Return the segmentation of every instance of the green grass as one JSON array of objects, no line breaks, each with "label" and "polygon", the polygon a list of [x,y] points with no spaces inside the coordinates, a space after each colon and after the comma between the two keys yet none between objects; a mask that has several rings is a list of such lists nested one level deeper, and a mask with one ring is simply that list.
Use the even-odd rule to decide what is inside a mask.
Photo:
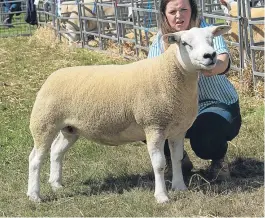
[{"label": "green grass", "polygon": [[[240,99],[243,118],[243,122],[240,135],[229,144],[228,158],[231,164],[232,180],[227,182],[219,183],[209,181],[205,172],[209,163],[194,156],[186,140],[186,148],[195,166],[193,176],[184,177],[190,190],[183,192],[169,192],[171,203],[159,205],[155,201],[154,194],[154,180],[146,147],[139,143],[115,147],[102,146],[82,139],[65,155],[63,181],[65,188],[54,194],[47,183],[49,170],[48,157],[45,162],[41,175],[41,192],[45,200],[42,204],[37,204],[29,201],[26,196],[28,165],[28,156],[33,146],[33,142],[28,128],[31,109],[37,92],[49,74],[60,68],[69,66],[99,64],[122,64],[128,62],[116,57],[109,57],[90,51],[79,49],[68,49],[65,45],[49,41],[47,37],[35,36],[30,38],[12,38],[0,39],[0,94],[0,188],[0,216],[226,216],[263,216],[264,164],[263,134],[264,130],[263,121],[264,108],[262,100],[241,94]],[[166,185],[171,186],[168,180]]]}]

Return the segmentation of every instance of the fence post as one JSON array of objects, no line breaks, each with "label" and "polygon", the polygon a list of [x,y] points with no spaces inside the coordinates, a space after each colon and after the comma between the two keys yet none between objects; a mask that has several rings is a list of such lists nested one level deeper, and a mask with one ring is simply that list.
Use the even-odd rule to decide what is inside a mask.
[{"label": "fence post", "polygon": [[61,14],[61,12],[59,16],[58,11],[62,9],[58,7],[61,7],[61,1],[59,0],[57,0],[57,7],[56,22],[57,36],[59,39],[60,42],[61,40],[61,36],[60,29],[61,19],[59,17]]},{"label": "fence post", "polygon": [[[118,9],[118,5],[116,0],[115,2],[114,0],[112,2],[112,6],[114,7],[114,11],[116,31],[116,35],[119,48],[119,54],[122,54],[123,52],[123,48],[121,44],[120,34],[121,30],[121,24],[117,21],[121,20],[118,18],[122,17],[121,13]],[[122,38],[124,33],[122,31]]]},{"label": "fence post", "polygon": [[80,1],[78,0],[77,3],[78,7],[78,11],[79,27],[79,31],[80,37],[82,48],[84,48],[84,41],[83,37],[84,39],[83,32],[83,22],[81,16],[82,18],[82,13]]},{"label": "fence post", "polygon": [[244,38],[245,52],[246,54],[244,58],[249,61],[250,57],[250,47],[248,37],[249,39],[248,34],[248,29],[249,31],[248,24],[248,12],[250,4],[247,0],[246,0],[244,1],[243,2],[243,22]]},{"label": "fence post", "polygon": [[[160,1],[155,0],[154,7],[156,11],[159,11],[160,3],[159,4]],[[159,21],[159,19],[158,12],[155,13],[156,21],[157,26],[159,26],[160,25],[158,21]]]},{"label": "fence post", "polygon": [[2,5],[3,7],[3,2],[1,2],[0,5],[0,21],[2,24],[3,20],[3,9]]},{"label": "fence post", "polygon": [[99,21],[100,18],[99,15],[100,17],[99,13],[98,0],[95,0],[96,13],[97,23],[97,27],[99,42],[99,46],[102,51],[103,49],[103,45],[102,40],[101,33],[100,29],[101,31],[101,23]]},{"label": "fence post", "polygon": [[131,0],[132,12],[133,27],[135,39],[135,46],[136,52],[136,56],[139,57],[139,53],[138,49],[136,45],[138,44],[137,34],[137,30],[135,28],[136,24],[134,10],[135,5],[134,4],[134,0]]},{"label": "fence post", "polygon": [[[251,48],[254,44],[253,35],[253,31],[251,26],[249,29],[250,37],[249,49],[251,54],[252,69],[252,73],[253,83],[254,88],[256,87],[256,83],[257,83],[255,75],[256,68],[255,63],[255,55],[254,50],[253,52]],[[245,2],[247,5],[247,19],[250,20],[251,20],[251,13],[250,4],[249,0],[245,0]]]},{"label": "fence post", "polygon": [[242,17],[242,13],[243,9],[240,1],[237,2],[238,6],[237,8],[238,16],[238,27],[239,43],[239,49],[240,65],[240,80],[241,82],[243,77],[244,61],[244,46],[243,29],[243,24],[244,18]]},{"label": "fence post", "polygon": [[[85,42],[88,42],[88,34],[87,36],[88,28],[88,22],[85,18],[83,26],[84,28],[84,37],[83,37],[85,41],[84,40],[84,44],[88,44]],[[85,16],[86,15],[85,10],[86,5],[85,4],[84,0],[82,0],[82,7],[83,11],[82,9],[82,14]]]},{"label": "fence post", "polygon": [[55,26],[55,21],[56,9],[55,5],[56,7],[56,0],[53,0],[51,4],[51,8],[52,14],[53,15],[52,18],[52,23],[54,29]]}]

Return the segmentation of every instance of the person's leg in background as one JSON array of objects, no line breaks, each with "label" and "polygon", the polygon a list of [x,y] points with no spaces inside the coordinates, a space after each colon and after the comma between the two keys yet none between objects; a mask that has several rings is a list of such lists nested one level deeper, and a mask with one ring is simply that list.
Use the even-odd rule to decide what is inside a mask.
[{"label": "person's leg in background", "polygon": [[9,13],[12,11],[10,11],[11,7],[11,2],[10,4],[8,0],[4,0],[4,10],[5,16],[4,14],[4,19],[3,23],[7,28],[12,27],[12,19],[14,15],[14,14]]},{"label": "person's leg in background", "polygon": [[15,14],[18,16],[20,14],[22,9],[21,8],[21,2],[12,2],[11,4],[9,0],[4,0],[4,2],[5,8],[4,6],[5,17],[3,23],[6,27],[10,28],[11,27],[15,27],[12,24],[12,20],[14,15],[16,15],[12,12],[19,12]]},{"label": "person's leg in background", "polygon": [[[230,178],[230,174],[227,162],[225,158],[229,141],[236,137],[239,131],[241,124],[241,118],[240,111],[238,103],[229,106],[224,104],[213,105],[207,108],[200,112],[193,124],[186,134],[186,138],[189,138],[192,149],[198,157],[207,160],[212,160],[211,169],[213,176],[221,180]],[[182,164],[183,171],[192,169],[192,165],[186,152],[184,152]],[[165,143],[164,152],[166,157],[167,163],[166,172],[169,173],[171,165],[170,153],[167,142]],[[185,167],[186,164],[189,167]]]},{"label": "person's leg in background", "polygon": [[200,113],[190,129],[187,134],[187,138],[189,138],[192,149],[199,158],[207,160],[212,160],[211,169],[212,177],[221,180],[230,179],[230,173],[226,157],[228,146],[228,141],[230,141],[238,135],[239,130],[241,126],[241,117],[239,108],[238,103],[234,104],[229,106],[224,104],[220,104],[211,106],[205,109]]}]

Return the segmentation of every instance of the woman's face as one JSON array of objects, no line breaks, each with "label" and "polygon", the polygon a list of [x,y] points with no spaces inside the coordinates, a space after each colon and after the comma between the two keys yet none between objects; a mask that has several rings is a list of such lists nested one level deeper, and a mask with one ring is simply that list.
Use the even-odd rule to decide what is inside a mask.
[{"label": "woman's face", "polygon": [[173,0],[169,1],[166,7],[165,12],[166,17],[170,26],[177,31],[186,30],[188,29],[190,21],[191,15],[191,8],[189,2],[189,0]]}]

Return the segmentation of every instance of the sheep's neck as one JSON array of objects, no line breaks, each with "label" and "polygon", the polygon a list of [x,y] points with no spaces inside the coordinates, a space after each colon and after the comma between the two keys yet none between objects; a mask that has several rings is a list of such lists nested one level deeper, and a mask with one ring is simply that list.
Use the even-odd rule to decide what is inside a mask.
[{"label": "sheep's neck", "polygon": [[196,70],[193,66],[191,62],[187,56],[188,55],[181,51],[180,51],[179,47],[177,44],[173,44],[164,52],[165,60],[169,60],[169,63],[172,63],[176,68],[180,70],[181,73],[187,75],[187,76],[192,75],[190,76],[194,75],[197,76]]},{"label": "sheep's neck", "polygon": [[[188,71],[187,67],[184,68],[179,61],[176,55],[176,51],[178,48],[177,46],[173,44],[160,56],[160,60],[157,62],[160,63],[160,68],[159,72],[163,72],[164,73],[159,76],[160,81],[165,81],[165,84],[175,90],[176,89],[188,89],[192,90],[191,86],[192,87],[197,87],[198,75],[198,73],[193,69],[190,71]],[[180,85],[180,84],[184,84],[185,85]]]},{"label": "sheep's neck", "polygon": [[182,66],[178,59],[176,55],[176,50],[179,48],[173,43],[160,57],[161,59],[156,63],[160,65],[159,71],[160,75],[159,80],[160,88],[162,87],[163,92],[167,94],[169,101],[176,102],[183,101],[187,102],[185,104],[191,106],[197,102],[198,74],[196,70],[188,71]]}]

